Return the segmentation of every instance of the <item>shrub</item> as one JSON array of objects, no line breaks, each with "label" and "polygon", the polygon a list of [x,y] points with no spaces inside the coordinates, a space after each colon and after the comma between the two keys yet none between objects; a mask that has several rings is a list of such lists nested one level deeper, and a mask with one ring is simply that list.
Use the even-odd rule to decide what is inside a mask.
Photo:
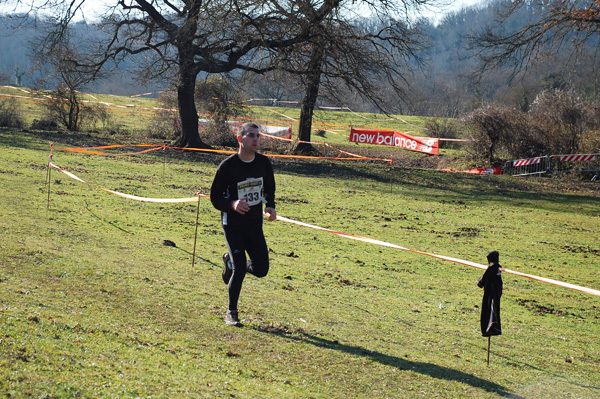
[{"label": "shrub", "polygon": [[78,131],[84,128],[94,128],[99,122],[104,129],[109,125],[110,118],[105,106],[95,103],[93,107],[87,105],[83,102],[79,93],[63,84],[59,84],[56,90],[50,92],[50,100],[46,105],[46,112],[44,125],[48,127],[52,125],[61,126],[71,131]]},{"label": "shrub", "polygon": [[585,132],[584,133],[581,138],[578,153],[600,153],[600,128],[595,129],[590,129]]},{"label": "shrub", "polygon": [[82,106],[78,93],[74,90],[69,88],[63,84],[59,84],[56,89],[50,93],[50,100],[46,106],[46,120],[54,121],[59,125],[64,127],[70,131],[78,131],[80,126],[80,119]]},{"label": "shrub", "polygon": [[231,130],[226,119],[219,117],[218,118],[211,120],[202,131],[202,137],[206,144],[217,147],[237,147],[238,143],[236,137],[236,133]]},{"label": "shrub", "polygon": [[428,130],[431,137],[448,138],[458,138],[460,129],[459,123],[455,119],[441,118],[435,117],[426,120],[424,127]]},{"label": "shrub", "polygon": [[12,100],[8,99],[0,99],[0,126],[15,128],[22,128],[24,124],[23,118],[18,103]]},{"label": "shrub", "polygon": [[581,153],[600,153],[600,98],[598,98],[593,105],[587,107],[590,127],[583,133],[580,140],[579,151]]},{"label": "shrub", "polygon": [[96,103],[91,107],[85,107],[81,109],[80,116],[80,126],[84,127],[92,128],[100,124],[102,129],[107,129],[111,121],[110,115],[105,105]]},{"label": "shrub", "polygon": [[175,140],[181,136],[181,126],[177,112],[177,98],[174,91],[167,91],[159,96],[157,99],[160,105],[160,111],[154,116],[152,121],[148,127],[148,133],[149,137],[164,140]]},{"label": "shrub", "polygon": [[228,120],[246,114],[245,105],[243,101],[243,93],[234,86],[226,77],[220,76],[212,76],[196,85],[195,96],[198,109],[202,112],[208,114],[207,118],[211,120],[202,133],[202,138],[208,144],[214,146],[222,146],[237,147],[237,141],[229,126]]},{"label": "shrub", "polygon": [[45,117],[41,119],[36,119],[32,122],[31,127],[31,129],[38,130],[45,130],[49,131],[53,130],[57,130],[59,127],[58,123],[54,120],[47,117]]},{"label": "shrub", "polygon": [[546,90],[539,93],[532,105],[529,114],[532,121],[539,129],[538,138],[542,145],[541,152],[556,154],[575,153],[579,150],[581,138],[589,127],[592,121],[592,116],[582,101],[571,92],[560,90]]},{"label": "shrub", "polygon": [[[435,117],[433,118],[427,119],[424,126],[427,130],[430,137],[444,138],[449,139],[455,139],[459,137],[459,133],[461,129],[460,123],[453,119],[443,118],[439,118]],[[455,148],[459,146],[459,143],[454,142],[441,141],[440,146],[447,148]]]},{"label": "shrub", "polygon": [[474,141],[470,144],[471,155],[474,159],[480,162],[486,162],[488,166],[501,166],[507,158],[511,157],[511,143],[515,134],[522,136],[523,134],[522,130],[527,128],[527,124],[523,114],[515,109],[500,105],[492,104],[476,110],[472,112],[461,120]]}]

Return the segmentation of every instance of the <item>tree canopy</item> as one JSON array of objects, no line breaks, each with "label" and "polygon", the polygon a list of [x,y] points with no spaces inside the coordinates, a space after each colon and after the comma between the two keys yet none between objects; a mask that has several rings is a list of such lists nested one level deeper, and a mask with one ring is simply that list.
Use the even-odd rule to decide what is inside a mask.
[{"label": "tree canopy", "polygon": [[[403,13],[399,11],[396,19],[374,14],[361,19],[356,11],[343,15],[343,21],[361,34],[371,34],[372,39],[392,21],[420,45],[432,43],[425,48],[418,48],[412,57],[402,58],[398,52],[395,63],[407,82],[395,75],[394,82],[404,93],[396,92],[390,85],[386,75],[375,75],[379,68],[362,56],[367,42],[351,39],[356,32],[346,31],[338,40],[348,39],[360,52],[343,54],[343,47],[330,41],[333,33],[328,30],[317,36],[312,31],[308,41],[290,46],[287,51],[258,49],[240,59],[241,65],[251,61],[273,68],[277,62],[282,67],[288,61],[297,63],[278,70],[271,69],[261,75],[252,72],[229,74],[250,98],[268,98],[286,102],[301,102],[304,97],[308,75],[284,73],[292,67],[302,73],[306,72],[312,43],[332,44],[324,54],[328,57],[323,64],[316,105],[344,106],[361,112],[377,112],[381,109],[358,93],[362,81],[354,76],[355,87],[347,84],[341,72],[358,72],[371,79],[364,87],[373,88],[382,108],[397,113],[434,116],[455,117],[466,114],[486,102],[495,101],[527,111],[540,91],[554,88],[573,89],[582,96],[593,99],[600,93],[600,84],[596,51],[600,40],[597,34],[592,36],[579,47],[580,53],[573,58],[571,42],[567,40],[555,53],[541,50],[533,61],[517,71],[507,61],[476,79],[471,73],[477,67],[476,58],[466,47],[470,39],[477,39],[479,33],[493,27],[497,20],[499,6],[508,6],[513,2],[497,0],[487,4],[463,9],[447,14],[436,24],[428,20],[411,21],[407,24],[399,18]],[[55,83],[47,78],[52,76],[49,65],[35,64],[29,54],[28,42],[49,26],[60,32],[64,11],[58,7],[45,13],[33,11],[20,20],[15,13],[0,15],[0,84],[22,84],[37,88],[46,88]],[[177,82],[178,67],[175,47],[164,45],[161,54],[174,61],[167,64],[155,50],[132,53],[124,52],[104,63],[103,68],[117,68],[115,73],[88,84],[84,89],[102,93],[129,95],[168,89],[168,82]],[[104,55],[104,48],[98,46],[111,42],[113,35],[112,27],[94,19],[83,20],[72,17],[69,26],[73,47],[81,55],[86,46],[88,54]],[[494,28],[496,33],[518,32],[533,24],[546,8],[537,2],[512,13],[501,25]],[[102,15],[108,18],[113,14],[122,19],[117,0]],[[334,14],[321,22],[326,26],[340,17]],[[42,1],[49,7],[72,2],[56,1]],[[418,68],[418,59],[427,61],[424,69]],[[141,46],[147,39],[141,35],[137,40]],[[205,79],[208,73],[201,72],[197,79]],[[381,50],[387,52],[388,46],[382,43]],[[117,40],[123,45],[124,37]],[[351,60],[360,61],[352,66]],[[146,78],[140,82],[133,78]],[[50,11],[55,17],[49,20]],[[415,36],[419,30],[423,36]]]},{"label": "tree canopy", "polygon": [[[198,118],[194,98],[195,83],[199,73],[222,73],[237,70],[245,70],[259,73],[274,69],[273,56],[279,50],[308,40],[311,35],[311,28],[316,25],[340,5],[341,0],[309,1],[249,0],[190,0],[173,2],[168,0],[116,0],[108,8],[101,25],[106,33],[105,37],[95,43],[95,47],[89,45],[90,52],[89,63],[78,63],[81,68],[93,75],[112,62],[118,63],[127,56],[144,53],[148,54],[146,71],[149,76],[171,76],[176,83],[181,124],[183,133],[179,145],[204,146],[198,134]],[[71,1],[47,0],[31,9],[53,8],[57,10],[55,27],[48,34],[44,43],[45,49],[51,49],[60,44],[76,14],[86,0]],[[314,6],[307,8],[306,2]]]},{"label": "tree canopy", "polygon": [[[566,47],[575,56],[579,54],[584,50],[586,45],[590,45],[600,48],[599,34],[600,30],[600,0],[554,0],[550,1],[538,0],[521,0],[505,1],[501,0],[491,4],[498,9],[497,18],[483,32],[472,36],[472,48],[476,50],[482,63],[481,70],[496,68],[507,65],[511,65],[517,70],[524,68],[549,53],[556,53],[561,49]],[[524,26],[515,26],[510,24],[511,17],[521,14],[529,14],[530,22]]]}]

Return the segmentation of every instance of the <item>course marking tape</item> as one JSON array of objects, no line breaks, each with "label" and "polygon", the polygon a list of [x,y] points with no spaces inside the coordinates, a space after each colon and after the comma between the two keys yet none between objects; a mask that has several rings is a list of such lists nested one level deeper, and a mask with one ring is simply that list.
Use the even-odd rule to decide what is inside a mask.
[{"label": "course marking tape", "polygon": [[[341,232],[334,230],[302,222],[278,215],[277,220],[310,228],[326,232],[350,239],[405,251],[428,256],[484,270],[488,268],[486,265],[457,258],[410,249],[399,245],[379,240]],[[162,203],[175,203],[196,202],[203,198],[209,198],[209,195],[200,193],[195,197],[168,199],[141,197],[123,193],[98,186],[87,182],[70,172],[56,165],[50,161],[48,166],[58,170],[72,178],[87,185],[124,198],[143,202]],[[593,295],[600,296],[600,291],[593,289],[534,275],[524,273],[504,268],[500,269],[507,273],[558,286],[579,291]]]},{"label": "course marking tape", "polygon": [[199,193],[197,197],[177,198],[173,199],[155,198],[151,198],[132,195],[104,188],[87,182],[70,172],[56,165],[52,162],[49,162],[49,166],[60,171],[70,177],[78,181],[93,187],[115,195],[119,196],[123,198],[134,200],[142,202],[163,203],[176,203],[195,202],[199,201],[199,197],[208,197],[207,195]]},{"label": "course marking tape", "polygon": [[[180,150],[204,152],[227,154],[234,154],[238,151],[213,149],[189,148],[161,145],[141,144],[130,144],[128,145],[111,145],[92,147],[64,148],[56,148],[58,150],[107,156],[137,155],[159,150],[171,149]],[[266,156],[274,158],[312,159],[359,161],[379,161],[391,163],[393,159],[366,157],[337,149],[324,142],[309,142],[297,141],[299,142],[326,146],[351,156],[347,157],[343,157],[339,156],[335,157],[321,156],[322,157],[299,155],[275,154],[265,154]],[[103,149],[114,149],[122,147],[152,147],[138,152],[118,153],[109,153],[96,150]],[[287,141],[294,141],[292,140],[261,133],[261,135],[280,140]]]},{"label": "course marking tape", "polygon": [[[488,267],[485,265],[457,258],[429,253],[410,249],[394,244],[387,242],[340,232],[322,227],[309,224],[277,215],[277,220],[331,233],[347,238],[373,244],[392,248],[432,257],[484,270]],[[579,291],[593,295],[600,296],[600,291],[593,289],[542,277],[511,270],[502,267],[501,270],[507,273],[558,286]]]},{"label": "course marking tape", "polygon": [[140,151],[135,152],[119,153],[117,154],[113,153],[109,153],[101,151],[97,151],[94,149],[109,149],[123,147],[128,147],[124,145],[108,145],[106,146],[93,147],[77,148],[57,148],[60,150],[98,155],[109,156],[119,156],[134,155],[138,155],[155,151],[167,148],[165,145],[158,146],[152,145],[130,145],[136,147],[153,147],[148,149]]}]

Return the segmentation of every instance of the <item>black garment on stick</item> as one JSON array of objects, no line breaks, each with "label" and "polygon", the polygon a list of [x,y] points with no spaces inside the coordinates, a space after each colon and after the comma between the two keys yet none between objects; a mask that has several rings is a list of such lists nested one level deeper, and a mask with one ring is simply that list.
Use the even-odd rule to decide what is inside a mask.
[{"label": "black garment on stick", "polygon": [[499,260],[499,252],[493,251],[487,255],[489,266],[477,282],[477,286],[484,289],[484,293],[481,310],[481,328],[482,336],[486,336],[501,335],[500,304],[500,300],[502,293],[502,281]]}]

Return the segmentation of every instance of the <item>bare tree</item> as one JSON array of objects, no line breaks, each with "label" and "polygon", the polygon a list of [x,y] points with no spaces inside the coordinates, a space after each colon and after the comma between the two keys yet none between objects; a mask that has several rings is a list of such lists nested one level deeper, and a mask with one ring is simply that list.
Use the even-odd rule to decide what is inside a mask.
[{"label": "bare tree", "polygon": [[72,44],[69,37],[68,32],[65,32],[59,45],[53,47],[47,51],[41,51],[37,52],[37,57],[43,59],[43,62],[50,65],[52,69],[52,75],[56,82],[56,88],[52,94],[52,98],[48,105],[48,110],[53,120],[57,120],[69,130],[74,131],[79,130],[83,115],[92,113],[83,103],[80,98],[80,90],[93,79],[91,76],[80,71],[77,66],[81,55],[77,53]]},{"label": "bare tree", "polygon": [[474,158],[483,161],[487,162],[489,166],[500,166],[503,162],[502,157],[509,155],[508,145],[510,144],[511,138],[521,127],[526,126],[524,115],[512,108],[494,104],[481,107],[462,118],[462,123],[465,125],[473,140],[471,145]]},{"label": "bare tree", "polygon": [[[205,146],[198,134],[198,119],[194,96],[196,80],[200,73],[226,73],[237,69],[260,73],[274,69],[270,55],[282,48],[300,43],[310,38],[312,27],[319,24],[332,10],[337,8],[342,0],[330,0],[316,2],[315,12],[309,15],[303,12],[303,5],[311,0],[288,1],[270,0],[189,0],[174,2],[167,0],[115,0],[107,10],[101,25],[108,36],[100,42],[90,62],[79,64],[80,68],[92,75],[113,63],[117,63],[125,57],[144,53],[149,56],[147,75],[152,77],[169,76],[175,79],[182,130],[182,135],[178,144],[182,146],[199,147]],[[51,48],[59,43],[68,26],[83,6],[86,0],[43,0],[41,5],[33,6],[32,10],[43,8],[57,10],[55,29],[47,36],[46,47]]]},{"label": "bare tree", "polygon": [[210,123],[205,127],[203,135],[208,144],[213,145],[237,147],[238,143],[230,128],[228,119],[243,116],[246,112],[243,95],[226,76],[209,76],[208,78],[199,83],[196,87],[196,97],[197,107],[203,112],[208,113]]},{"label": "bare tree", "polygon": [[579,150],[582,138],[587,130],[594,127],[598,129],[598,125],[594,125],[590,110],[590,105],[585,103],[572,92],[560,90],[545,90],[538,94],[531,108],[530,115],[539,127],[543,133],[543,137],[544,149],[550,153],[575,153]]},{"label": "bare tree", "polygon": [[14,68],[15,78],[15,85],[19,87],[23,86],[22,82],[22,78],[25,73],[24,71],[20,71],[19,67],[18,66]]},{"label": "bare tree", "polygon": [[374,15],[370,20],[353,18],[348,10],[335,9],[318,24],[313,27],[311,38],[306,42],[288,49],[287,53],[280,60],[280,68],[301,77],[304,89],[298,137],[300,141],[294,152],[308,152],[312,150],[310,143],[313,112],[318,97],[322,91],[330,98],[342,101],[341,93],[347,93],[348,89],[375,105],[380,111],[387,112],[384,105],[388,99],[382,93],[390,93],[384,89],[391,88],[398,102],[405,100],[405,88],[408,82],[407,75],[421,60],[416,52],[426,45],[426,41],[419,33],[417,29],[411,29],[408,22],[403,22],[392,17],[402,15],[407,19],[407,9],[434,2],[430,1],[402,1],[397,3],[383,1],[368,3]]}]

